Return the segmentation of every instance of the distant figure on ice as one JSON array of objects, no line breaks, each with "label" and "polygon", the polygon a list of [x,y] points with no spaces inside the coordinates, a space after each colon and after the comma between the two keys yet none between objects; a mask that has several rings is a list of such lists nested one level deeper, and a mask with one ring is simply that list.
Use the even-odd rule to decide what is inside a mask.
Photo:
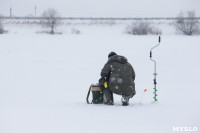
[{"label": "distant figure on ice", "polygon": [[133,97],[136,93],[135,88],[135,82],[134,84],[135,77],[135,73],[133,68],[131,65],[124,56],[117,55],[115,52],[110,52],[108,56],[108,60],[107,62],[104,66],[101,72],[101,78],[99,79],[99,83],[103,92],[103,99],[104,104],[112,105],[114,104],[113,97],[113,93],[115,94],[122,95],[121,101],[123,106],[129,105],[129,99]]}]

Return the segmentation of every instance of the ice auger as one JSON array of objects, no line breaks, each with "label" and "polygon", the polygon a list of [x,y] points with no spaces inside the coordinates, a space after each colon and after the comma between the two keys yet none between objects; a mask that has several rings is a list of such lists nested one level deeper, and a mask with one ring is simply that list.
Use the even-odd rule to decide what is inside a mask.
[{"label": "ice auger", "polygon": [[154,62],[154,74],[153,72],[154,77],[153,82],[154,80],[154,89],[153,87],[154,91],[153,93],[154,95],[153,99],[156,101],[157,101],[157,92],[156,94],[157,90],[156,85],[157,84],[156,77],[157,76],[156,69],[156,62],[153,58],[152,60],[152,50],[158,46],[159,44],[160,46],[161,38],[159,35],[158,44],[157,45],[151,48],[150,53],[150,60]]}]

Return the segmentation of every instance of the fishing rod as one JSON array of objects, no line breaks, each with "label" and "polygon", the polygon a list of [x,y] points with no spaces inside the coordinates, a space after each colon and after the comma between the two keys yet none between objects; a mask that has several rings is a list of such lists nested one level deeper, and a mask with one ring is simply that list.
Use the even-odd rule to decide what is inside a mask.
[{"label": "fishing rod", "polygon": [[160,45],[161,39],[161,38],[159,35],[158,44],[157,45],[151,48],[150,53],[150,60],[154,62],[154,74],[153,72],[154,77],[153,82],[154,80],[154,89],[153,87],[154,90],[153,95],[154,93],[154,97],[153,97],[155,101],[159,100],[157,98],[157,93],[156,92],[158,91],[156,87],[157,83],[156,78],[157,74],[156,69],[156,60],[152,59],[152,50],[156,48],[156,47]]}]

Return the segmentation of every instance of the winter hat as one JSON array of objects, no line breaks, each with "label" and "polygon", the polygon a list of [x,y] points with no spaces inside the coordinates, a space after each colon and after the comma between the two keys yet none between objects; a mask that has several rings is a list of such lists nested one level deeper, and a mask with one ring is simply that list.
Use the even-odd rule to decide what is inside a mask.
[{"label": "winter hat", "polygon": [[112,56],[117,55],[115,52],[110,52],[108,56],[108,58]]}]

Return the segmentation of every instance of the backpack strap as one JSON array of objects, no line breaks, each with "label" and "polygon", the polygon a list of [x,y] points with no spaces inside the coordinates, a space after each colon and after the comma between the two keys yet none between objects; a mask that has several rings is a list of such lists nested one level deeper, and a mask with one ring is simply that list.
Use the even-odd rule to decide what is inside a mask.
[{"label": "backpack strap", "polygon": [[89,102],[89,97],[92,85],[89,87],[88,93],[86,99],[87,104],[92,104],[92,102]]}]

